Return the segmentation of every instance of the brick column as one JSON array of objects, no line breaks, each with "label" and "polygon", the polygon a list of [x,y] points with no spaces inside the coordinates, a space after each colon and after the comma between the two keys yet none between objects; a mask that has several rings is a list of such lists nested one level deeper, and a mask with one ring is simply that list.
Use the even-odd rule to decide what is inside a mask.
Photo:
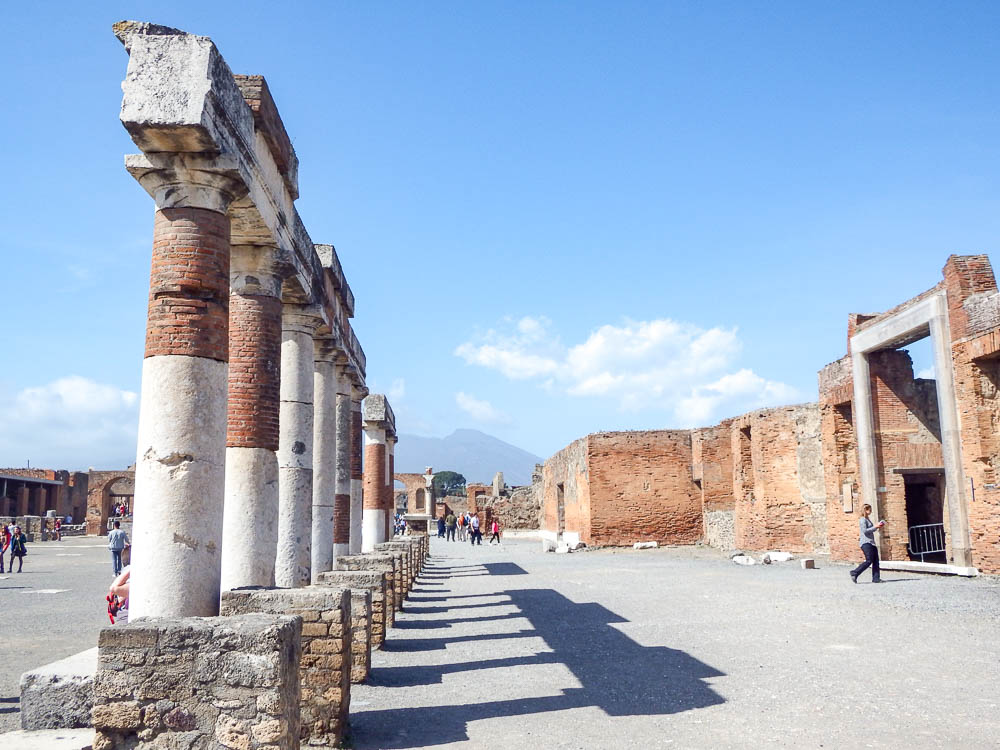
[{"label": "brick column", "polygon": [[151,279],[140,404],[135,480],[136,496],[141,498],[135,510],[132,541],[130,612],[133,618],[148,616],[209,616],[217,614],[219,606],[226,436],[230,238],[229,204],[246,191],[235,172],[165,157],[157,167],[134,167],[131,172],[156,201]]},{"label": "brick column", "polygon": [[386,429],[376,423],[364,423],[365,441],[365,455],[363,497],[362,552],[372,552],[376,545],[385,541],[385,508],[384,504],[385,476],[387,465]]},{"label": "brick column", "polygon": [[361,409],[364,392],[362,388],[352,384],[351,403],[351,507],[350,550],[352,554],[360,553],[362,546],[362,452],[363,438]]},{"label": "brick column", "polygon": [[233,246],[230,278],[228,414],[226,460],[225,511],[223,521],[222,567],[221,582],[223,590],[247,586],[273,586],[278,528],[278,461],[281,322],[281,278],[275,267],[275,247]]},{"label": "brick column", "polygon": [[315,402],[313,440],[314,445],[313,476],[311,554],[311,582],[315,584],[319,573],[332,570],[334,555],[334,518],[337,477],[336,470],[336,415],[337,385],[336,360],[340,351],[333,339],[318,339],[315,343],[314,395]]},{"label": "brick column", "polygon": [[311,515],[313,488],[314,352],[313,336],[321,320],[316,310],[305,306],[284,305],[282,315],[280,414],[278,459],[279,471],[279,514],[275,584],[289,589],[310,584],[311,550]]},{"label": "brick column", "polygon": [[346,367],[340,366],[337,371],[336,418],[336,453],[335,466],[336,480],[334,512],[333,551],[334,557],[350,554],[351,504],[351,429],[352,409],[350,380]]}]

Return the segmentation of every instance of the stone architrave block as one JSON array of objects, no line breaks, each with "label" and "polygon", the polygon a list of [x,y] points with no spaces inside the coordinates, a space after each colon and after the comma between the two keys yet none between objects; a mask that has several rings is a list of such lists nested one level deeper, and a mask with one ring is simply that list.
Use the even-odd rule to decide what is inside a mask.
[{"label": "stone architrave block", "polygon": [[396,575],[396,559],[392,554],[378,553],[366,553],[356,555],[338,556],[335,561],[335,570],[342,571],[380,571],[384,573],[386,578],[386,601],[388,605],[386,609],[386,628],[394,626]]},{"label": "stone architrave block", "polygon": [[223,592],[220,615],[235,615],[261,613],[298,616],[302,618],[301,659],[299,667],[300,695],[300,739],[304,745],[339,746],[345,733],[349,710],[351,666],[347,656],[351,648],[351,596],[348,590],[329,587],[315,587],[292,589],[276,589],[249,587]]},{"label": "stone architrave block", "polygon": [[[372,591],[366,588],[346,588],[350,596],[350,641],[349,648],[351,657],[350,674],[350,682],[355,684],[364,682],[370,672],[371,662],[372,634],[371,628],[372,606]],[[321,581],[315,587],[332,586],[340,586],[343,584],[327,584]]]},{"label": "stone architrave block", "polygon": [[94,699],[93,683],[97,665],[98,648],[94,647],[82,652],[22,674],[20,681],[20,709],[21,727],[26,730],[77,728],[91,726],[91,713]]},{"label": "stone architrave block", "polygon": [[391,609],[387,604],[389,594],[387,590],[386,579],[387,575],[384,571],[376,570],[365,570],[361,571],[330,571],[321,573],[317,582],[319,585],[340,587],[366,589],[371,593],[371,648],[377,648],[381,646],[387,633],[387,614]]},{"label": "stone architrave block", "polygon": [[299,747],[299,670],[302,617],[249,613],[230,617],[144,618],[123,626],[103,628],[98,638],[98,668],[94,683],[93,725],[96,731],[92,750],[131,750],[138,747],[161,748],[243,748],[247,750],[292,750]]}]

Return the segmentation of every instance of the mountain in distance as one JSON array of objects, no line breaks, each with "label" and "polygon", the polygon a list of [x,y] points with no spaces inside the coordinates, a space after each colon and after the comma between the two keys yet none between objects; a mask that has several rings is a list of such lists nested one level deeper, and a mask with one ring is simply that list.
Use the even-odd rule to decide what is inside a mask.
[{"label": "mountain in distance", "polygon": [[506,485],[526,485],[531,483],[531,476],[536,463],[542,463],[543,459],[504,441],[474,429],[458,429],[444,438],[432,438],[401,434],[395,449],[394,469],[398,473],[423,473],[428,465],[436,471],[445,470],[456,471],[466,477],[468,482],[489,484],[497,471],[503,472]]}]

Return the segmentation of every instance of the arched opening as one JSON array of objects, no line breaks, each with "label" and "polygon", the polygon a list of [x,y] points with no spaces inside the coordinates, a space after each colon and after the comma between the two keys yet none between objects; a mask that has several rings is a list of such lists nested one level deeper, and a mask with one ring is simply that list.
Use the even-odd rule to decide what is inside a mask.
[{"label": "arched opening", "polygon": [[415,495],[415,510],[418,512],[422,512],[426,513],[426,495],[425,490],[421,488],[416,490]]}]

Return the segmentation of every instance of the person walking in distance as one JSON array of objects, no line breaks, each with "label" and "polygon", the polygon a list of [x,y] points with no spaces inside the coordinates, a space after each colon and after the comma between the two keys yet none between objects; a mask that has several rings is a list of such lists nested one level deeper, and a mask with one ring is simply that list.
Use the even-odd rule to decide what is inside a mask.
[{"label": "person walking in distance", "polygon": [[494,518],[491,524],[491,538],[489,544],[493,544],[494,540],[499,546],[500,542],[500,529],[499,524],[496,518]]},{"label": "person walking in distance", "polygon": [[10,556],[8,566],[8,572],[13,573],[13,563],[15,556],[18,560],[18,568],[17,573],[22,572],[23,558],[27,554],[26,545],[26,536],[21,530],[19,526],[15,525],[9,542]]},{"label": "person walking in distance", "polygon": [[482,535],[480,531],[480,522],[477,514],[471,516],[470,523],[470,544],[473,545],[477,544],[481,545]]},{"label": "person walking in distance", "polygon": [[449,512],[445,520],[446,526],[446,537],[448,541],[455,542],[456,530],[456,518],[453,512]]},{"label": "person walking in distance", "polygon": [[108,539],[108,548],[111,552],[114,574],[116,576],[120,575],[122,571],[122,554],[125,548],[130,546],[129,540],[127,534],[120,529],[121,524],[119,520],[115,520],[113,524],[114,528],[109,532]]},{"label": "person walking in distance", "polygon": [[463,513],[458,515],[457,522],[457,538],[460,543],[466,541],[467,519],[467,515]]},{"label": "person walking in distance", "polygon": [[4,556],[9,548],[11,540],[11,534],[8,525],[4,524],[0,526],[0,573],[4,573]]},{"label": "person walking in distance", "polygon": [[884,520],[875,525],[869,518],[873,507],[869,504],[865,504],[862,511],[862,515],[859,521],[860,537],[860,546],[866,560],[850,572],[853,583],[857,583],[858,576],[870,566],[872,570],[872,583],[881,583],[878,550],[875,544],[874,532],[881,529],[886,525]]}]

